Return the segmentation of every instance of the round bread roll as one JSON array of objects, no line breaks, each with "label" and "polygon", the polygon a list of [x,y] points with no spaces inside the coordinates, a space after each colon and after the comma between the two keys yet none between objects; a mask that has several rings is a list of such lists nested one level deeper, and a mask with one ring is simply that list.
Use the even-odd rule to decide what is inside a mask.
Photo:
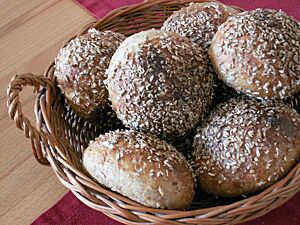
[{"label": "round bread roll", "polygon": [[96,121],[100,118],[104,120],[109,120],[116,117],[109,106],[108,93],[103,82],[106,77],[105,72],[109,65],[110,60],[116,49],[125,38],[125,36],[111,31],[107,31],[101,32],[92,27],[87,33],[72,40],[61,49],[55,61],[55,67],[54,76],[56,77],[58,85],[71,108],[80,116],[87,120]]},{"label": "round bread roll", "polygon": [[255,10],[241,13],[233,16],[220,26],[212,41],[209,51],[210,57],[215,70],[220,78],[228,85],[241,92],[254,97],[265,98],[284,98],[300,91],[300,25],[297,21],[283,13],[268,9],[257,9]]},{"label": "round bread roll", "polygon": [[164,23],[161,29],[175,32],[183,36],[190,38],[190,40],[198,45],[206,49],[208,48],[214,35],[215,35],[219,26],[226,21],[229,16],[239,13],[238,11],[232,8],[221,3],[213,2],[206,2],[204,3],[192,3],[188,6],[174,12]]},{"label": "round bread roll", "polygon": [[227,197],[232,197],[251,194],[261,190],[273,184],[285,175],[293,166],[299,158],[300,154],[300,117],[294,110],[280,102],[261,102],[257,100],[244,97],[240,97],[231,99],[227,102],[219,106],[216,110],[209,118],[206,124],[200,129],[195,137],[193,145],[193,157],[199,184],[207,192],[218,196]]},{"label": "round bread roll", "polygon": [[112,107],[124,125],[131,128],[156,134],[160,137],[165,138],[182,135],[195,126],[199,121],[211,102],[211,95],[213,84],[213,79],[207,72],[207,56],[203,50],[190,42],[190,40],[172,32],[156,30],[153,29],[135,34],[126,39],[120,46],[113,56],[107,72],[108,76],[107,83],[110,98],[112,103]]},{"label": "round bread roll", "polygon": [[[211,41],[217,30],[220,25],[226,21],[229,16],[239,13],[238,11],[232,8],[221,3],[213,2],[205,2],[203,3],[192,3],[187,7],[185,7],[180,10],[173,13],[164,23],[161,29],[164,30],[176,32],[182,36],[188,37],[191,41],[207,50],[211,43]],[[228,99],[228,98],[236,95],[236,91],[224,84],[222,80],[218,79],[217,76],[213,70],[211,65],[209,65],[209,72],[213,74],[214,80],[214,99],[212,105],[213,106]]]},{"label": "round bread roll", "polygon": [[134,131],[125,130],[127,131],[116,131],[100,135],[96,140],[91,142],[83,154],[83,165],[86,171],[101,184],[146,206],[165,209],[185,209],[189,207],[193,200],[195,184],[193,173],[191,168],[182,154],[178,152],[175,148],[165,142],[151,135]]}]

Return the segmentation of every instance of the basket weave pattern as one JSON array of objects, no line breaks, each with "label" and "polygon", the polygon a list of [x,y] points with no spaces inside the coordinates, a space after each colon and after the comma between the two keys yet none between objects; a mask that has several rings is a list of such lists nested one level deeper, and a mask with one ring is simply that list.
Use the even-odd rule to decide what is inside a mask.
[{"label": "basket weave pattern", "polygon": [[[53,76],[54,62],[52,62],[46,70],[43,76],[35,76],[31,74],[24,74],[15,76],[10,83],[7,102],[9,114],[18,128],[24,131],[26,137],[30,138],[34,155],[40,164],[50,165],[63,185],[70,189],[74,195],[87,205],[106,214],[117,221],[128,224],[234,224],[244,222],[258,217],[281,205],[294,195],[300,190],[300,162],[285,177],[275,184],[257,195],[244,199],[237,200],[233,203],[218,202],[219,206],[209,207],[214,204],[202,205],[196,200],[202,196],[197,196],[190,211],[165,210],[149,208],[141,205],[127,198],[113,192],[101,186],[84,173],[81,164],[82,151],[86,148],[89,141],[99,135],[101,131],[98,127],[86,122],[80,118],[66,105],[63,97],[57,87]],[[140,31],[152,28],[160,28],[165,19],[173,12],[189,4],[192,0],[149,0],[143,3],[127,7],[116,9],[98,21],[86,25],[77,35],[84,34],[90,27],[95,27],[101,30],[111,30],[122,33],[127,36]],[[22,87],[27,85],[34,86],[36,93],[36,99],[34,111],[36,116],[36,127],[23,115],[19,97]],[[193,2],[205,2],[200,0],[193,0]]]}]

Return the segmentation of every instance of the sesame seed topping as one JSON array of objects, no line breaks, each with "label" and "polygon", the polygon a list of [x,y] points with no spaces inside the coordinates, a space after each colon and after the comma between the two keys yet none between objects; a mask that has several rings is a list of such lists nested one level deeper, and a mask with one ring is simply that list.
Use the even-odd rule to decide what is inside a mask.
[{"label": "sesame seed topping", "polygon": [[185,7],[173,13],[164,23],[161,29],[169,31],[175,32],[181,35],[189,38],[195,43],[205,49],[207,49],[210,44],[212,39],[218,28],[227,18],[229,16],[239,12],[228,6],[226,6],[220,3],[208,2],[210,3],[192,3],[187,7]]},{"label": "sesame seed topping", "polygon": [[126,39],[120,46],[114,55],[107,71],[108,77],[107,82],[109,94],[113,108],[124,125],[133,129],[149,132],[157,135],[162,138],[167,138],[171,136],[183,135],[197,124],[201,119],[211,102],[211,93],[213,85],[213,80],[210,74],[207,73],[207,55],[201,48],[192,43],[186,38],[182,37],[175,33],[166,31],[161,31],[152,29],[135,34]]},{"label": "sesame seed topping", "polygon": [[[220,184],[227,180],[234,180],[231,174],[235,174],[237,179],[241,175],[246,177],[251,174],[253,180],[268,181],[273,178],[267,178],[276,172],[282,174],[286,173],[287,169],[279,164],[284,162],[286,164],[289,160],[293,160],[298,157],[300,153],[297,149],[300,142],[300,115],[290,108],[279,101],[264,101],[242,96],[241,97],[233,98],[218,106],[209,117],[204,125],[198,128],[198,132],[194,139],[193,148],[193,165],[196,165],[196,173],[199,177],[206,175],[213,177]],[[263,173],[257,172],[262,169]]]},{"label": "sesame seed topping", "polygon": [[57,79],[59,87],[73,109],[79,115],[88,119],[93,117],[100,111],[108,117],[116,117],[112,110],[109,110],[109,106],[108,93],[103,82],[106,77],[105,72],[109,65],[110,60],[113,54],[122,41],[125,39],[125,36],[111,31],[106,31],[102,32],[92,28],[84,35],[74,38],[69,42],[60,50],[58,55],[55,60],[55,69],[54,74]]},{"label": "sesame seed topping", "polygon": [[163,196],[164,196],[164,194],[161,187],[159,185],[158,190],[160,195]]},{"label": "sesame seed topping", "polygon": [[194,176],[193,171],[184,156],[168,143],[159,139],[153,135],[135,131],[125,130],[123,131],[117,130],[101,135],[93,141],[90,142],[91,145],[100,149],[104,148],[109,151],[114,152],[116,161],[120,162],[121,158],[124,161],[130,160],[130,164],[135,168],[133,172],[136,176],[140,176],[142,173],[146,173],[151,177],[162,177],[169,176],[174,173],[175,173],[174,168],[182,167],[186,168],[183,171],[187,172]]},{"label": "sesame seed topping", "polygon": [[226,22],[219,26],[218,31],[214,37],[211,44],[210,53],[219,76],[230,86],[248,95],[261,98],[284,98],[300,91],[300,68],[299,64],[300,56],[300,23],[291,17],[282,12],[268,9],[257,9],[230,16]]}]

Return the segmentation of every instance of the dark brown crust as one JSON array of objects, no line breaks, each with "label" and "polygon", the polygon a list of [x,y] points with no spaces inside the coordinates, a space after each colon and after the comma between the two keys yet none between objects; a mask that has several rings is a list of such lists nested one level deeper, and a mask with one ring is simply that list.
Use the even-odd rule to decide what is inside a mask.
[{"label": "dark brown crust", "polygon": [[218,27],[227,20],[228,16],[233,15],[239,12],[228,6],[226,6],[220,3],[210,2],[204,3],[191,3],[190,6],[182,8],[182,9],[173,13],[164,23],[161,29],[178,33],[182,36],[190,38],[191,41],[195,43],[206,50],[209,46],[213,37],[217,31]]},{"label": "dark brown crust", "polygon": [[195,126],[200,121],[201,117],[211,103],[211,95],[213,83],[212,77],[207,72],[207,61],[205,52],[187,39],[173,32],[154,30],[149,30],[133,35],[125,40],[120,46],[114,55],[108,70],[108,75],[107,84],[110,98],[112,102],[112,107],[116,112],[119,119],[128,127],[156,134],[160,137],[165,138],[172,136],[182,135]]},{"label": "dark brown crust", "polygon": [[178,152],[175,148],[165,142],[151,135],[134,131],[116,131],[100,135],[96,140],[91,142],[83,154],[83,164],[86,170],[100,183],[122,194],[147,206],[156,208],[177,209],[185,209],[189,207],[192,202],[195,191],[195,179],[191,168],[182,154]]},{"label": "dark brown crust", "polygon": [[225,84],[222,80],[219,79],[217,74],[214,71],[211,64],[210,63],[209,69],[212,74],[214,81],[214,87],[213,100],[211,106],[211,108],[213,108],[231,98],[239,96],[240,94],[234,89]]},{"label": "dark brown crust", "polygon": [[[235,9],[217,2],[205,2],[203,3],[192,3],[188,6],[174,12],[164,23],[161,29],[174,32],[188,38],[193,42],[206,50],[210,45],[211,41],[217,30],[220,25],[226,21],[229,16],[239,13]],[[209,69],[212,74],[214,78],[214,98],[212,106],[214,106],[237,94],[235,90],[227,86],[222,80],[218,79],[210,63]]]},{"label": "dark brown crust", "polygon": [[256,10],[240,13],[229,18],[225,23],[220,26],[218,31],[212,41],[209,52],[214,68],[220,78],[227,84],[235,89],[253,97],[268,98],[284,98],[300,91],[300,25],[297,21],[283,13],[267,9],[256,9]]},{"label": "dark brown crust", "polygon": [[55,61],[55,70],[54,74],[57,79],[58,85],[65,97],[68,103],[78,115],[88,120],[96,120],[100,117],[108,118],[115,117],[109,106],[108,93],[103,82],[105,78],[105,70],[108,68],[110,60],[116,49],[125,38],[124,35],[109,31],[101,32],[93,28],[83,35],[70,41],[65,47],[61,49]]},{"label": "dark brown crust", "polygon": [[298,93],[297,93],[294,95],[284,100],[284,104],[285,103],[294,109],[300,114],[300,92]]},{"label": "dark brown crust", "polygon": [[194,162],[200,186],[207,192],[212,193],[218,196],[229,197],[252,194],[265,188],[273,184],[288,172],[297,161],[300,155],[300,117],[294,110],[280,102],[260,102],[256,100],[244,97],[240,97],[232,99],[225,103],[220,105],[210,117],[205,125],[199,131],[194,140],[194,148],[193,152]]}]

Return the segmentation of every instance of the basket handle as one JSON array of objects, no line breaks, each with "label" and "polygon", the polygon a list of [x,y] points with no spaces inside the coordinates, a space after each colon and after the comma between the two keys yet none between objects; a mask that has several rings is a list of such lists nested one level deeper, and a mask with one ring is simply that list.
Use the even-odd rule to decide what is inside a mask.
[{"label": "basket handle", "polygon": [[22,87],[29,85],[34,87],[34,92],[37,93],[41,87],[45,87],[48,85],[52,85],[52,81],[48,78],[44,76],[36,76],[30,73],[25,73],[27,74],[17,75],[13,77],[9,85],[7,92],[7,101],[8,113],[11,119],[14,120],[16,127],[24,131],[26,137],[31,139],[31,143],[33,154],[38,162],[43,165],[49,165],[48,161],[43,155],[41,141],[44,138],[40,132],[38,132],[37,128],[32,125],[30,121],[22,112],[22,106],[19,100],[19,95],[22,90]]}]

